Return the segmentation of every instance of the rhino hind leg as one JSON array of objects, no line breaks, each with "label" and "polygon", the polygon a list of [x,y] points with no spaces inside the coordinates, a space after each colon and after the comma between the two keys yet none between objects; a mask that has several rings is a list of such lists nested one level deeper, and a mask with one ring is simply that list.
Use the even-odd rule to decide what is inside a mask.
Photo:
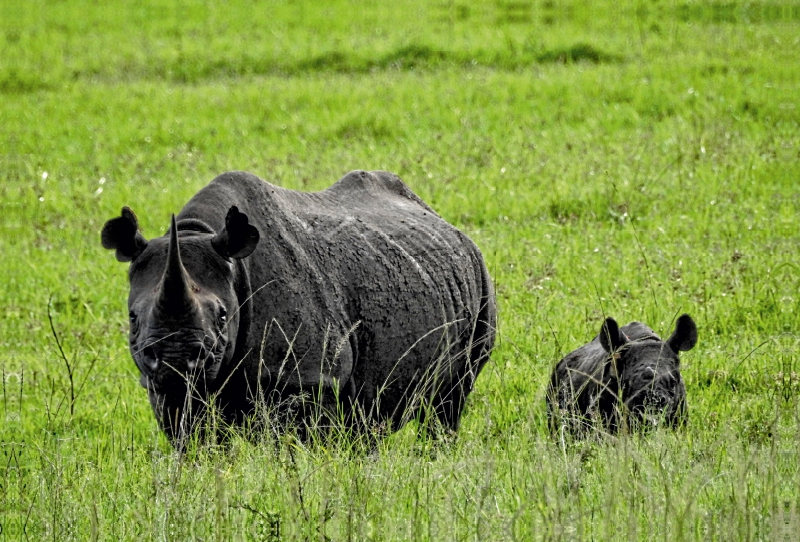
[{"label": "rhino hind leg", "polygon": [[434,433],[434,438],[439,438],[443,436],[454,435],[458,430],[468,391],[465,391],[463,385],[456,384],[450,388],[450,390],[441,397],[434,406],[434,411],[436,415],[436,419],[439,424],[441,434]]},{"label": "rhino hind leg", "polygon": [[446,439],[456,434],[460,423],[460,419],[466,402],[466,398],[472,388],[473,379],[467,370],[463,368],[453,373],[451,381],[429,388],[427,400],[420,401],[413,417],[418,421],[418,438],[430,438],[437,440]]},{"label": "rhino hind leg", "polygon": [[439,393],[434,404],[437,419],[444,429],[452,433],[457,431],[460,423],[460,419],[466,404],[466,399],[473,389],[475,381],[483,368],[489,360],[489,354],[493,345],[493,335],[487,329],[486,321],[478,321],[472,337],[469,343],[464,349],[465,354],[455,356],[455,365],[459,367],[451,381],[450,385]]}]

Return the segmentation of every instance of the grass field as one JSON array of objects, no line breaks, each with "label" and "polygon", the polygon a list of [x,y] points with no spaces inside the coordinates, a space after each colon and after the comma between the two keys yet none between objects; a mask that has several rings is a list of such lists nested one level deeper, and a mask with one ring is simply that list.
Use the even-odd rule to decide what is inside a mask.
[{"label": "grass field", "polygon": [[[800,193],[800,5],[776,2],[639,0],[582,2],[578,0],[331,2],[82,2],[4,2],[0,10],[0,230],[0,363],[3,375],[0,486],[0,540],[794,540],[800,530],[799,289]],[[435,451],[409,427],[381,443],[378,454],[364,454],[343,442],[300,444],[288,435],[259,445],[236,441],[227,449],[203,445],[178,456],[159,432],[127,349],[126,268],[100,247],[99,228],[125,204],[136,210],[146,238],[162,235],[172,214],[214,175],[239,168],[291,189],[321,190],[352,169],[386,169],[396,173],[447,220],[465,231],[481,248],[495,282],[499,311],[498,344],[468,403],[458,440]],[[641,319],[666,336],[680,312],[691,313],[699,327],[699,346],[681,356],[690,416],[686,429],[572,442],[549,437],[543,392],[554,362],[595,335],[605,314],[624,322]]]}]

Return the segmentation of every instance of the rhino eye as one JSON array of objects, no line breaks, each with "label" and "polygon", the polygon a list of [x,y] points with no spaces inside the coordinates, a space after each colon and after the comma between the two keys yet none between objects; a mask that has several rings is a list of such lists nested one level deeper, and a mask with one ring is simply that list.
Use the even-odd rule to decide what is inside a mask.
[{"label": "rhino eye", "polygon": [[227,312],[225,308],[224,307],[220,307],[219,311],[218,320],[220,327],[224,326],[227,322]]},{"label": "rhino eye", "polygon": [[129,319],[131,330],[131,331],[135,332],[138,328],[138,317],[133,311],[129,311]]}]

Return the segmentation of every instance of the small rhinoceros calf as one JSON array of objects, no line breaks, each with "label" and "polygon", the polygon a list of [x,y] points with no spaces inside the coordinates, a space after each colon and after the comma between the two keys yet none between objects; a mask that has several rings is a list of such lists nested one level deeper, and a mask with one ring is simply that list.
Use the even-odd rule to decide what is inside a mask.
[{"label": "small rhinoceros calf", "polygon": [[589,343],[571,352],[558,363],[552,374],[547,395],[548,414],[552,430],[564,426],[573,432],[580,432],[598,423],[613,434],[625,423],[630,427],[665,423],[673,427],[683,422],[686,416],[686,391],[680,372],[679,352],[691,350],[697,342],[697,327],[689,315],[684,314],[678,318],[673,334],[665,342],[649,327],[639,322],[632,322],[620,328],[614,318],[607,318],[602,325],[599,334]]}]

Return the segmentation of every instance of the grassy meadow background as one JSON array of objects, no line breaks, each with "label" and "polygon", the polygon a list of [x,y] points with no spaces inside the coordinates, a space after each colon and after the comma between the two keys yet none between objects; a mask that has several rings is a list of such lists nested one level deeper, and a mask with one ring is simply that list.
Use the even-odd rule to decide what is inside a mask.
[{"label": "grassy meadow background", "polygon": [[[0,540],[794,540],[800,530],[798,379],[800,198],[800,3],[766,1],[610,0],[231,2],[100,1],[13,1],[0,6],[0,362],[3,376],[0,484]],[[236,440],[226,449],[203,445],[177,456],[158,430],[127,347],[126,268],[100,247],[99,228],[125,204],[136,210],[146,238],[163,234],[170,216],[215,175],[242,168],[289,189],[321,190],[352,169],[386,169],[396,173],[447,220],[465,231],[481,248],[495,282],[499,311],[498,346],[471,394],[457,441],[434,451],[409,427],[384,441],[375,455],[352,449],[346,442],[303,445],[287,435],[255,445]],[[699,324],[699,344],[681,357],[691,419],[684,430],[573,442],[549,437],[545,420],[544,389],[554,362],[595,335],[605,314],[622,322],[641,319],[665,336],[683,311]]]}]

